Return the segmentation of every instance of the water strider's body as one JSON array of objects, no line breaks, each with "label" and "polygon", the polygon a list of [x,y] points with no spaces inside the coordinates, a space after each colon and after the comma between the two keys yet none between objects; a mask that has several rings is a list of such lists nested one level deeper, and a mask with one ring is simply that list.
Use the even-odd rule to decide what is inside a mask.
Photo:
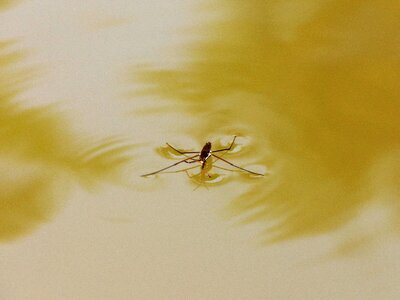
[{"label": "water strider's body", "polygon": [[211,150],[212,146],[210,142],[207,142],[203,147],[200,153],[199,160],[200,160],[202,164],[201,165],[201,169],[205,169],[204,168],[208,159],[209,158],[211,157]]},{"label": "water strider's body", "polygon": [[[208,161],[212,156],[217,159],[214,161],[220,160],[236,168],[241,170],[255,175],[264,176],[263,174],[257,173],[238,166],[221,157],[214,154],[216,152],[228,151],[232,149],[236,138],[236,135],[228,148],[220,149],[212,151],[212,145],[209,141],[204,145],[201,151],[181,151],[175,148],[167,143],[168,146],[178,153],[185,156],[186,158],[171,165],[157,171],[142,175],[142,177],[146,177],[152,175],[154,175],[177,165],[183,163],[190,163],[201,162],[201,167],[202,173],[204,173],[205,169],[210,169],[212,165],[212,161]],[[187,154],[196,154],[192,156],[187,156]],[[224,168],[218,167],[222,169]]]}]

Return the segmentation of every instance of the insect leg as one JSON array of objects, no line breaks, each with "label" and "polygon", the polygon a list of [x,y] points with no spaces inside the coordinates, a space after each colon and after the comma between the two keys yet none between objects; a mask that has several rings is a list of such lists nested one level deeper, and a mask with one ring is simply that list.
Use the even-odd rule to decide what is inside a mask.
[{"label": "insect leg", "polygon": [[175,166],[184,162],[187,163],[193,163],[199,161],[194,159],[195,157],[199,156],[198,154],[193,156],[192,156],[177,162],[173,164],[161,169],[147,174],[141,175],[142,177],[146,177],[152,175],[154,175],[165,170]]},{"label": "insect leg", "polygon": [[212,155],[218,159],[221,160],[230,165],[241,170],[248,172],[255,175],[264,176],[263,174],[257,173],[246,169],[238,166],[219,156],[212,154],[210,155]]},{"label": "insect leg", "polygon": [[240,170],[238,170],[234,169],[236,170],[224,168],[219,166],[213,165],[213,168],[215,168],[227,171],[234,172],[240,172]]},{"label": "insect leg", "polygon": [[[189,170],[196,169],[194,168],[199,168],[200,166],[198,165],[196,166],[187,168],[179,170],[173,171],[162,172],[164,173],[162,174],[170,174],[183,172],[187,172]],[[191,163],[193,162],[189,162],[187,163]]]},{"label": "insect leg", "polygon": [[168,143],[166,143],[167,145],[175,151],[179,153],[180,154],[184,155],[185,154],[191,154],[195,153],[199,154],[201,152],[197,151],[181,151],[175,148],[171,145]]},{"label": "insect leg", "polygon": [[235,135],[233,139],[233,140],[228,148],[220,149],[211,151],[214,152],[218,152],[231,150],[232,146],[233,147],[236,137]]}]

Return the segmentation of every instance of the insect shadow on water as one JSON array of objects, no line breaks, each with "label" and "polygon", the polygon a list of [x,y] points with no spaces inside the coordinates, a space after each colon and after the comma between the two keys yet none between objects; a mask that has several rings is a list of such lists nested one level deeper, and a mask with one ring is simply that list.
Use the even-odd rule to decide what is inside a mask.
[{"label": "insect shadow on water", "polygon": [[[185,158],[175,163],[163,168],[153,172],[142,175],[142,177],[146,177],[154,175],[161,173],[170,173],[172,172],[162,172],[183,163],[189,164],[196,163],[200,163],[201,172],[199,174],[201,182],[204,182],[207,177],[211,179],[211,175],[209,173],[212,167],[224,170],[233,172],[238,170],[252,174],[258,176],[264,176],[264,174],[259,173],[246,169],[235,164],[221,157],[226,153],[231,150],[236,140],[236,136],[235,135],[229,147],[221,149],[216,150],[212,150],[212,145],[209,141],[204,145],[201,151],[181,151],[177,149],[168,143],[166,143],[171,149],[181,155],[185,156]],[[212,165],[217,161],[221,161],[230,166],[236,168],[236,170],[228,169],[223,167]],[[195,176],[189,174],[188,170],[193,169],[199,167],[199,166],[194,166],[186,169],[174,171],[173,173],[182,172],[186,172],[189,178],[193,178]],[[225,152],[220,155],[213,154],[217,152]]]}]

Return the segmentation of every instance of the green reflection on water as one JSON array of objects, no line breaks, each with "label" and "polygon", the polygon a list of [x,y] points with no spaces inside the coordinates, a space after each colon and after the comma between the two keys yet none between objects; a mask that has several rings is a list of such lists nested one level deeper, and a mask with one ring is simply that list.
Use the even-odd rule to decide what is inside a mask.
[{"label": "green reflection on water", "polygon": [[[396,14],[400,6],[398,1],[299,1],[274,1],[253,0],[249,1],[219,1],[212,4],[212,13],[220,13],[220,18],[193,31],[200,39],[183,50],[184,61],[175,69],[145,67],[135,70],[137,79],[146,85],[139,95],[158,95],[179,104],[194,117],[201,120],[192,128],[187,128],[185,133],[199,140],[204,139],[204,134],[217,136],[235,134],[253,138],[250,148],[252,157],[272,170],[268,181],[257,181],[250,191],[233,200],[228,209],[233,216],[246,216],[244,222],[260,221],[270,223],[264,234],[267,241],[278,241],[306,235],[328,232],[337,228],[355,217],[363,205],[386,189],[392,189],[397,196],[392,204],[398,206],[398,182],[399,158],[391,152],[399,148],[400,134],[400,87],[398,80],[400,72],[399,39],[400,20]],[[392,165],[384,171],[391,179],[380,181],[369,173],[372,166],[383,157],[390,157]]]},{"label": "green reflection on water", "polygon": [[0,241],[12,240],[35,229],[38,225],[51,219],[61,204],[69,188],[71,180],[80,182],[88,188],[105,181],[119,182],[122,177],[122,171],[131,159],[129,152],[134,147],[121,138],[91,139],[71,131],[66,120],[54,107],[24,108],[23,104],[17,102],[19,93],[25,89],[27,81],[34,76],[34,72],[18,64],[24,55],[21,51],[13,50],[15,45],[9,42],[1,42],[0,47],[0,167]]},{"label": "green reflection on water", "polygon": [[1,0],[0,3],[0,10],[7,8],[12,5],[17,3],[18,2],[20,1],[18,0]]}]

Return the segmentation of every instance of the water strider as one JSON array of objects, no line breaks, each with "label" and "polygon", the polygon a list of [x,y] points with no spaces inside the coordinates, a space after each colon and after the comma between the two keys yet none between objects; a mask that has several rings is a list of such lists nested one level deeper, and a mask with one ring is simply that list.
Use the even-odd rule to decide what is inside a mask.
[{"label": "water strider", "polygon": [[[186,158],[168,166],[159,170],[146,174],[140,176],[145,177],[157,174],[163,171],[173,167],[182,163],[194,163],[199,162],[201,165],[201,171],[205,170],[207,164],[212,156],[217,159],[214,161],[220,160],[240,170],[256,175],[260,176],[264,176],[264,175],[241,167],[234,164],[218,155],[216,155],[213,153],[227,151],[231,150],[235,142],[236,136],[234,136],[233,140],[228,148],[219,149],[217,150],[212,150],[212,145],[209,141],[204,145],[201,151],[181,151],[175,148],[168,143],[167,144],[169,147],[178,153],[185,156]],[[187,154],[196,154],[192,156],[187,156]],[[224,169],[216,166],[214,167]],[[186,171],[185,169],[181,171]]]}]

